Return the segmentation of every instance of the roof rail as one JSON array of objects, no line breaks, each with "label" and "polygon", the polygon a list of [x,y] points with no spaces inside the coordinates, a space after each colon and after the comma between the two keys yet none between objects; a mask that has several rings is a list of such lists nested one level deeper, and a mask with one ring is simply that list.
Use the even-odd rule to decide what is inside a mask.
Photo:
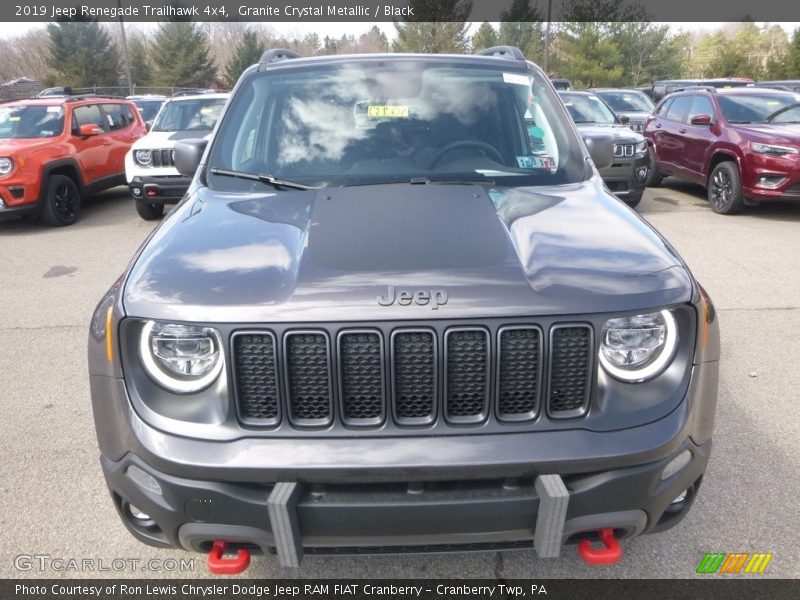
[{"label": "roof rail", "polygon": [[276,49],[271,49],[264,52],[259,62],[262,65],[269,64],[291,59],[302,58],[299,54],[293,51],[286,49],[274,48]]},{"label": "roof rail", "polygon": [[179,91],[172,94],[169,98],[181,97],[179,96],[198,95],[218,93],[222,93],[214,89],[208,88],[195,88],[193,89],[188,89]]},{"label": "roof rail", "polygon": [[519,48],[511,46],[495,46],[476,53],[481,56],[490,56],[504,58],[512,60],[525,61],[525,56]]},{"label": "roof rail", "polygon": [[675,91],[706,91],[712,93],[717,93],[719,89],[713,86],[701,85],[690,85],[681,88]]}]

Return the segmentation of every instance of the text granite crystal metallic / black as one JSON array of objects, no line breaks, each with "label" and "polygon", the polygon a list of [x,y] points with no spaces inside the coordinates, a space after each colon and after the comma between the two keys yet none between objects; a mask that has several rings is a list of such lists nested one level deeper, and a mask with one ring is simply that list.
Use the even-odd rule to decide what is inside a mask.
[{"label": "text granite crystal metallic / black", "polygon": [[672,527],[683,518],[697,495],[710,452],[718,382],[719,332],[712,303],[673,248],[632,210],[606,190],[597,171],[613,162],[612,137],[595,131],[579,135],[547,78],[515,48],[499,47],[474,56],[374,55],[301,58],[286,50],[271,50],[239,80],[210,140],[184,140],[175,148],[178,171],[195,177],[185,197],[144,242],[128,268],[96,308],[89,338],[91,392],[103,472],[124,525],[142,542],[202,552],[225,547],[277,553],[281,565],[297,566],[304,554],[535,548],[540,557],[557,556],[563,544],[578,542],[585,559],[612,562],[585,539],[617,540]]}]

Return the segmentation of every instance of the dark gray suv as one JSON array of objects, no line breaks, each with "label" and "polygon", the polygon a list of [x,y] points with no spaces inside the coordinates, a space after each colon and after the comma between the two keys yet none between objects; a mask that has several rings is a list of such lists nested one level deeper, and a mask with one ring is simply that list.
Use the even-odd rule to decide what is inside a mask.
[{"label": "dark gray suv", "polygon": [[252,551],[275,552],[282,565],[297,566],[304,554],[407,552],[534,547],[539,556],[557,556],[565,543],[576,543],[587,562],[613,562],[620,557],[619,539],[670,528],[684,517],[697,494],[708,461],[717,393],[719,337],[714,307],[676,252],[660,235],[606,190],[596,168],[611,165],[613,139],[601,131],[580,136],[546,76],[516,49],[501,46],[476,56],[372,55],[300,58],[288,51],[270,51],[240,78],[210,140],[185,140],[176,147],[176,167],[194,178],[186,196],[146,240],[121,278],[100,302],[91,322],[88,352],[92,399],[103,472],[123,523],[134,536],[147,544],[206,552],[213,572],[240,572]]}]

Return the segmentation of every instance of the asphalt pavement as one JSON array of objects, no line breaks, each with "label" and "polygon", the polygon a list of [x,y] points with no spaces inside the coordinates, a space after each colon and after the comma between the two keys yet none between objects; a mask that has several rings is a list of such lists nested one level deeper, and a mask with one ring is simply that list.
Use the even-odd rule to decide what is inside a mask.
[{"label": "asphalt pavement", "polygon": [[[307,557],[299,571],[281,569],[273,557],[254,557],[248,577],[558,578],[567,577],[654,578],[690,578],[706,552],[771,552],[774,556],[763,577],[800,577],[800,544],[796,541],[800,515],[800,367],[800,204],[770,205],[728,218],[711,212],[703,188],[667,179],[663,187],[647,190],[638,212],[663,233],[678,250],[713,298],[720,315],[722,334],[721,386],[712,456],[699,498],[684,522],[669,531],[623,542],[624,556],[614,567],[589,567],[578,558],[574,547],[565,547],[559,559],[540,560],[533,551],[415,556]],[[0,577],[208,577],[204,556],[143,546],[129,535],[115,513],[100,470],[89,395],[85,350],[88,321],[97,301],[113,283],[154,225],[139,219],[125,190],[120,187],[87,200],[80,221],[73,227],[50,229],[33,220],[0,223],[0,522]]]}]

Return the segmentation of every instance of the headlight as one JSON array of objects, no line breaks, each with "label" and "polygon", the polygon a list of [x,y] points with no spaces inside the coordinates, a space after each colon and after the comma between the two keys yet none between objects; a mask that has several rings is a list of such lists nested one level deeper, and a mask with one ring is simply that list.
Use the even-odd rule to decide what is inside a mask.
[{"label": "headlight", "polygon": [[13,170],[14,164],[12,159],[7,157],[0,157],[0,177],[9,174]]},{"label": "headlight", "polygon": [[643,154],[647,152],[647,142],[648,141],[644,140],[643,141],[635,145],[635,153],[638,154]]},{"label": "headlight", "polygon": [[152,159],[152,152],[149,150],[134,150],[134,158],[137,163],[143,166],[150,166]]},{"label": "headlight", "polygon": [[762,154],[782,155],[793,154],[797,154],[800,152],[797,148],[764,143],[750,142],[750,147],[752,151]]},{"label": "headlight", "polygon": [[224,366],[224,357],[219,333],[214,328],[148,321],[142,329],[140,341],[140,356],[146,371],[158,384],[173,392],[182,393],[192,393],[202,390],[216,380]]},{"label": "headlight", "polygon": [[658,312],[608,320],[603,326],[599,358],[602,365],[607,372],[614,377],[629,382],[641,382],[660,374],[673,358],[677,344],[677,326],[674,318],[668,309]]}]

